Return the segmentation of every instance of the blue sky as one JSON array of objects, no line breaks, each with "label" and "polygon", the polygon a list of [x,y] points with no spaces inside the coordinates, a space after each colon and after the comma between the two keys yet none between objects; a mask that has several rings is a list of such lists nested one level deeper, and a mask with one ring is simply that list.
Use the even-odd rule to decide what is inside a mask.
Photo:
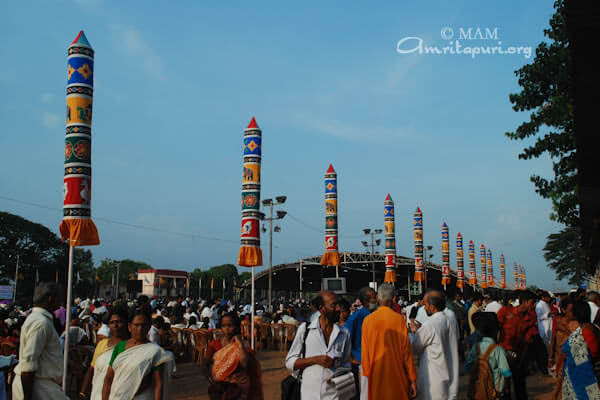
[{"label": "blue sky", "polygon": [[[532,174],[551,175],[550,159],[522,161],[516,158],[524,143],[512,142],[503,136],[527,117],[512,111],[507,94],[519,90],[513,71],[533,59],[518,55],[398,54],[397,41],[410,36],[421,38],[425,46],[448,46],[441,30],[452,27],[455,41],[463,28],[497,29],[498,39],[461,41],[462,46],[537,46],[553,12],[552,1],[458,2],[379,2],[377,8],[364,2],[290,3],[277,2],[210,4],[198,2],[156,3],[67,0],[35,3],[9,2],[0,17],[0,92],[0,158],[4,167],[0,175],[0,209],[18,214],[58,230],[62,204],[62,171],[65,117],[66,49],[81,28],[96,51],[93,135],[93,214],[103,243],[92,249],[96,263],[105,257],[143,260],[157,267],[189,269],[236,262],[239,244],[242,131],[254,115],[263,132],[262,198],[283,194],[289,196],[284,208],[292,215],[281,222],[282,232],[275,234],[274,264],[323,253],[323,175],[331,161],[339,174],[340,250],[360,251],[361,228],[383,226],[383,202],[388,191],[395,201],[398,255],[413,256],[411,215],[418,204],[424,212],[424,243],[434,245],[434,260],[440,262],[440,226],[446,220],[452,239],[460,231],[465,239],[487,244],[493,250],[495,271],[499,277],[498,255],[503,252],[510,268],[514,260],[528,267],[528,282],[552,289],[559,284],[546,266],[541,251],[547,235],[561,228],[549,220],[550,202],[538,197],[528,177]],[[184,233],[189,236],[144,230],[113,223],[108,220]],[[50,210],[4,200],[1,196],[48,206]],[[223,239],[205,241],[201,236]]]}]

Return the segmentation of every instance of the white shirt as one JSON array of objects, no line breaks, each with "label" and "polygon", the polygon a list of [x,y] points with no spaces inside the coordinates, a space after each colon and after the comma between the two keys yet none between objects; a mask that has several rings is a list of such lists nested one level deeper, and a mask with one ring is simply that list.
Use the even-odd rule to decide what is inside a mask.
[{"label": "white shirt", "polygon": [[149,329],[147,337],[149,341],[158,345],[160,345],[160,342],[159,331],[155,326],[151,326],[150,331]]},{"label": "white shirt", "polygon": [[593,323],[597,314],[599,308],[594,302],[588,301],[589,307],[590,305],[591,315],[591,321],[589,322]]},{"label": "white shirt", "polygon": [[[305,358],[321,355],[327,355],[333,359],[334,363],[332,368],[325,368],[319,365],[312,365],[304,369],[302,377],[301,390],[301,396],[302,400],[337,400],[338,396],[334,386],[327,383],[328,379],[333,376],[337,368],[350,368],[351,343],[348,331],[340,328],[338,324],[334,324],[332,332],[329,339],[329,343],[326,344],[320,325],[319,318],[311,322],[308,328],[309,332],[306,339],[306,343]],[[298,329],[291,347],[286,357],[285,364],[288,369],[293,372],[299,372],[294,370],[294,364],[301,356],[302,343],[306,329],[306,323],[303,323]]]},{"label": "white shirt", "polygon": [[192,316],[196,318],[196,322],[197,321],[199,320],[198,315],[194,312],[188,313],[186,312],[183,316],[183,317],[185,320],[189,320]]},{"label": "white shirt", "polygon": [[502,304],[496,301],[489,302],[486,306],[484,311],[487,312],[493,312],[497,314],[500,309],[502,308]]},{"label": "white shirt", "polygon": [[99,335],[101,335],[107,338],[110,338],[110,330],[107,324],[102,323],[96,334]]},{"label": "white shirt", "polygon": [[35,379],[48,378],[59,381],[63,373],[63,354],[57,333],[54,327],[52,314],[44,308],[34,307],[31,313],[25,321],[21,329],[19,353],[19,362],[15,368],[15,372],[18,376],[23,372],[30,372],[35,371]]},{"label": "white shirt", "polygon": [[448,356],[450,372],[449,400],[456,400],[458,395],[459,385],[459,355],[458,351],[459,331],[458,321],[457,320],[455,314],[452,310],[445,308],[443,312],[447,319],[448,333],[448,340],[445,344],[445,352]]},{"label": "white shirt", "polygon": [[[71,326],[69,329],[69,342],[70,346],[79,344],[83,339],[87,337],[86,331],[81,328],[82,327],[75,326]],[[60,336],[60,340],[63,347],[64,347],[65,333],[64,331]]]},{"label": "white shirt", "polygon": [[538,327],[540,336],[545,343],[549,344],[551,335],[552,319],[553,318],[549,315],[550,311],[550,307],[545,301],[541,300],[536,304],[535,310],[537,315]]},{"label": "white shirt", "polygon": [[428,318],[429,320],[429,316],[428,316],[424,306],[420,306],[418,309],[416,318],[414,319],[422,325]]},{"label": "white shirt", "polygon": [[418,391],[418,399],[427,400],[444,400],[450,398],[450,387],[453,377],[450,371],[452,364],[451,355],[446,352],[448,347],[449,335],[449,326],[448,317],[442,312],[437,312],[428,318],[417,331],[414,337],[412,344],[413,354],[419,357],[417,385]]}]

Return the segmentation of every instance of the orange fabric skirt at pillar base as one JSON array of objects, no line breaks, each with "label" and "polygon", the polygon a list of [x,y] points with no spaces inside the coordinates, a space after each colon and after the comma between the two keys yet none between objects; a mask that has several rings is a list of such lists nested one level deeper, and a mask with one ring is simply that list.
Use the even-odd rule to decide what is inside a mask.
[{"label": "orange fabric skirt at pillar base", "polygon": [[59,228],[63,242],[69,239],[69,243],[71,247],[82,246],[87,246],[98,245],[100,242],[97,229],[94,223],[91,219],[77,218],[70,219],[63,219],[60,224]]},{"label": "orange fabric skirt at pillar base", "polygon": [[465,282],[461,280],[462,281],[457,281],[456,283],[456,287],[462,289],[463,289],[465,285],[464,286]]},{"label": "orange fabric skirt at pillar base", "polygon": [[385,273],[384,282],[389,283],[396,283],[397,281],[396,271],[392,270],[390,271],[386,271]]},{"label": "orange fabric skirt at pillar base", "polygon": [[260,266],[262,265],[262,249],[255,247],[250,247],[242,246],[240,250],[238,258],[238,265],[243,266],[249,267]]},{"label": "orange fabric skirt at pillar base", "polygon": [[476,285],[477,281],[475,278],[470,278],[469,280],[469,284],[472,285]]},{"label": "orange fabric skirt at pillar base", "polygon": [[425,281],[425,277],[424,272],[420,271],[421,272],[415,272],[414,277],[414,281],[418,282]]},{"label": "orange fabric skirt at pillar base", "polygon": [[339,253],[335,252],[326,252],[322,257],[321,261],[321,265],[328,266],[339,266],[340,264],[340,260]]},{"label": "orange fabric skirt at pillar base", "polygon": [[442,285],[449,285],[451,282],[451,278],[447,277],[443,277],[442,280]]}]

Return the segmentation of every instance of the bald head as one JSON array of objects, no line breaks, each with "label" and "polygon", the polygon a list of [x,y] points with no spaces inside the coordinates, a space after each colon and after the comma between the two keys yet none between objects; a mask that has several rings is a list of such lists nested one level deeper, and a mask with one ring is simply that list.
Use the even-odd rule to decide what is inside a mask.
[{"label": "bald head", "polygon": [[425,298],[425,302],[428,307],[431,314],[442,311],[445,309],[446,300],[444,294],[437,290],[432,290],[426,294]]}]

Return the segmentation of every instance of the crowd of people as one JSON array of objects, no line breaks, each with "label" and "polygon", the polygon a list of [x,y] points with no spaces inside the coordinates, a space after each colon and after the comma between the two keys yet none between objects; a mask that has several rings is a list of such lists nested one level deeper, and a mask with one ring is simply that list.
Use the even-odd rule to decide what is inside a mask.
[{"label": "crowd of people", "polygon": [[[556,296],[544,291],[521,291],[499,298],[498,291],[474,292],[465,298],[460,291],[452,296],[438,290],[430,290],[410,302],[398,296],[392,284],[381,284],[377,292],[368,287],[361,289],[353,303],[329,291],[320,292],[309,301],[299,300],[278,303],[273,311],[266,305],[255,305],[255,323],[260,324],[283,323],[297,328],[285,359],[285,365],[295,377],[301,376],[300,391],[302,399],[455,399],[460,398],[479,399],[528,399],[526,378],[536,373],[555,376],[554,399],[599,399],[600,355],[600,295],[580,289],[571,293]],[[78,358],[85,373],[74,389],[80,399],[106,400],[123,399],[162,400],[167,398],[171,380],[177,378],[171,330],[220,332],[207,342],[199,371],[207,377],[210,399],[264,399],[261,366],[249,340],[251,305],[224,300],[216,301],[185,298],[149,298],[141,295],[135,300],[76,299],[71,310],[65,310],[59,288],[50,282],[36,287],[33,307],[23,307],[4,304],[0,306],[0,346],[4,356],[12,360],[1,369],[3,385],[9,375],[12,399],[66,399],[61,387],[65,331],[73,349],[89,349],[89,358]],[[68,311],[71,315],[69,329],[65,330]],[[469,385],[459,385],[461,375]],[[0,399],[7,394],[2,389]]]},{"label": "crowd of people", "polygon": [[[301,399],[459,399],[460,376],[465,374],[469,383],[460,398],[479,399],[528,399],[526,378],[536,372],[557,377],[552,399],[600,399],[600,332],[598,328],[600,295],[582,289],[555,297],[544,291],[533,292],[521,291],[500,299],[495,291],[485,295],[476,292],[465,299],[460,292],[450,298],[438,290],[431,290],[411,304],[395,296],[394,287],[383,283],[376,292],[367,286],[359,292],[360,306],[345,319],[340,318],[342,312],[337,295],[330,292],[321,292],[312,303],[317,309],[308,322],[300,327],[286,359],[286,366],[294,375],[302,371]],[[354,391],[346,391],[336,383],[350,370],[354,378]]]}]

